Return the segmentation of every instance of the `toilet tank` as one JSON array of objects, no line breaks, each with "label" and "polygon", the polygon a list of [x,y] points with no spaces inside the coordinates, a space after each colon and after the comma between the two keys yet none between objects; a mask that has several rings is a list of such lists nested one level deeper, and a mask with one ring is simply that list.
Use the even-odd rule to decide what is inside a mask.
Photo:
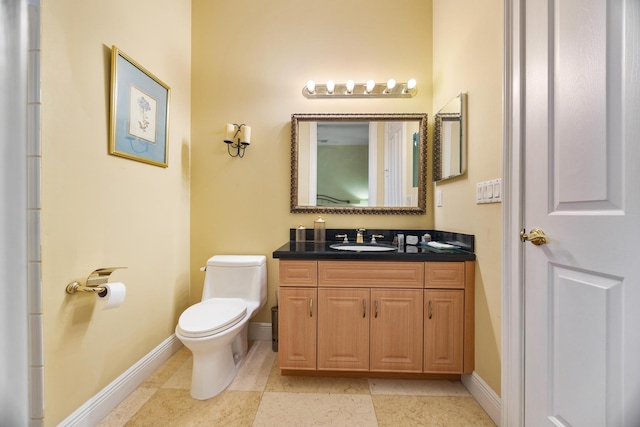
[{"label": "toilet tank", "polygon": [[217,255],[210,258],[207,262],[202,298],[204,300],[211,298],[240,298],[245,300],[249,303],[256,304],[259,309],[267,300],[267,281],[266,256],[262,255]]}]

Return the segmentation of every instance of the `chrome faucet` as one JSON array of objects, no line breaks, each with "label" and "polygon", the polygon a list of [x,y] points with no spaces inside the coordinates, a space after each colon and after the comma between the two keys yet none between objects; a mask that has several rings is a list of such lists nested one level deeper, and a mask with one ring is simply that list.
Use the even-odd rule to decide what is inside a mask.
[{"label": "chrome faucet", "polygon": [[364,232],[367,230],[360,228],[358,229],[356,229],[357,234],[356,239],[356,243],[364,243]]}]

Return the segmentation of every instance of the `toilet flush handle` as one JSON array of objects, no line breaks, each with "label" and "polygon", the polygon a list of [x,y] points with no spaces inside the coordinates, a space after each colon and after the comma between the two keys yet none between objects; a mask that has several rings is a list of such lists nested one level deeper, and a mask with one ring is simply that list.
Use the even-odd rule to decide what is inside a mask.
[{"label": "toilet flush handle", "polygon": [[207,268],[206,265],[205,267],[201,267],[199,270],[202,272],[205,272]]}]

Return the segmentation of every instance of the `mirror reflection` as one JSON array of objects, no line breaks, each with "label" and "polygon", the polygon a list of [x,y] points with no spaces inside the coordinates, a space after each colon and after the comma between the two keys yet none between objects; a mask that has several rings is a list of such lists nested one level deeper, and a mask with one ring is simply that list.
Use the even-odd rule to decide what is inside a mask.
[{"label": "mirror reflection", "polygon": [[418,214],[426,212],[426,134],[427,114],[292,114],[291,212],[308,213],[336,212],[343,213],[400,213]]},{"label": "mirror reflection", "polygon": [[466,94],[461,93],[440,110],[435,116],[434,149],[434,181],[440,181],[462,175],[466,170]]}]

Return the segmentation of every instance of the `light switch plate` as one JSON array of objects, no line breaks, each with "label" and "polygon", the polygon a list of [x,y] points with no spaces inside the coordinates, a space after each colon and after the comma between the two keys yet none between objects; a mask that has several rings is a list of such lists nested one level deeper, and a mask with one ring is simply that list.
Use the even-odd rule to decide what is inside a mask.
[{"label": "light switch plate", "polygon": [[480,182],[476,184],[476,203],[479,204],[494,203],[498,203],[502,201],[501,195],[502,191],[501,179],[496,179],[494,180]]}]

